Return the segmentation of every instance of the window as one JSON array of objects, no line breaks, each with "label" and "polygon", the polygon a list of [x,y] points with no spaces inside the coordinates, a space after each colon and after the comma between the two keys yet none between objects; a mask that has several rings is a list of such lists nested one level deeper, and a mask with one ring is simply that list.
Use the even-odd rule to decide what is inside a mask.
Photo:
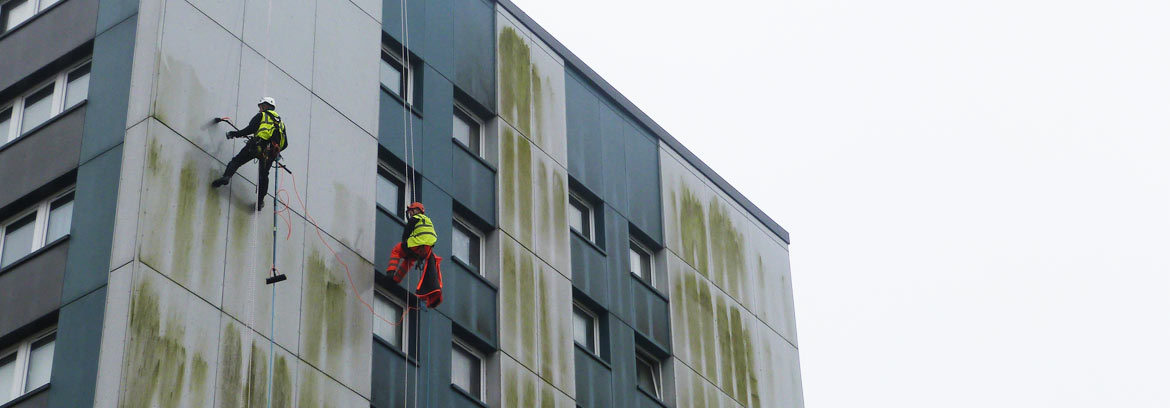
[{"label": "window", "polygon": [[[375,291],[375,312],[381,318],[375,317],[374,322],[374,334],[391,345],[405,352],[407,343],[404,327],[409,327],[408,320],[409,316],[404,315],[405,308],[403,304],[380,291]],[[399,322],[395,326],[381,319],[383,318],[392,322]]]},{"label": "window", "polygon": [[662,395],[661,363],[658,360],[644,352],[638,350],[636,358],[637,386],[655,397],[661,399]]},{"label": "window", "polygon": [[380,72],[380,81],[383,88],[387,91],[403,100],[408,105],[415,105],[414,68],[413,64],[405,64],[401,52],[401,47],[394,45],[384,45],[381,53]]},{"label": "window", "polygon": [[51,330],[33,337],[18,344],[7,350],[0,352],[0,406],[18,397],[49,383],[55,346],[55,331]]},{"label": "window", "polygon": [[484,369],[483,358],[470,347],[466,345],[461,341],[455,340],[452,344],[452,354],[451,381],[453,385],[458,387],[477,399],[483,400],[482,380],[484,377]]},{"label": "window", "polygon": [[634,241],[630,241],[630,272],[648,283],[653,283],[653,259],[650,251],[643,246]]},{"label": "window", "polygon": [[453,120],[453,132],[452,137],[464,145],[474,154],[478,156],[482,156],[481,148],[483,136],[481,122],[476,117],[460,106],[456,105],[454,109]]},{"label": "window", "polygon": [[452,255],[475,270],[472,272],[483,273],[481,263],[483,248],[483,241],[481,233],[460,218],[456,217],[453,224],[452,243]]},{"label": "window", "polygon": [[574,194],[570,194],[570,209],[569,220],[570,228],[578,232],[588,240],[593,242],[593,226],[592,207],[584,200]]},{"label": "window", "polygon": [[376,191],[376,205],[392,215],[400,218],[404,216],[403,210],[407,204],[406,200],[410,197],[409,191],[403,177],[384,162],[379,163]]},{"label": "window", "polygon": [[599,348],[599,320],[597,316],[586,308],[575,302],[573,306],[574,320],[574,340],[577,344],[596,355],[600,355]]},{"label": "window", "polygon": [[64,111],[86,100],[88,95],[90,63],[88,61],[57,74],[51,79],[39,84],[26,94],[20,95],[10,101],[0,104],[0,146],[16,139],[50,120]]},{"label": "window", "polygon": [[0,268],[6,267],[36,250],[63,237],[68,234],[71,223],[73,200],[73,191],[57,195],[19,214],[0,225]]},{"label": "window", "polygon": [[5,32],[17,25],[29,19],[35,14],[36,4],[36,0],[13,0],[3,4],[0,9],[0,32]]}]

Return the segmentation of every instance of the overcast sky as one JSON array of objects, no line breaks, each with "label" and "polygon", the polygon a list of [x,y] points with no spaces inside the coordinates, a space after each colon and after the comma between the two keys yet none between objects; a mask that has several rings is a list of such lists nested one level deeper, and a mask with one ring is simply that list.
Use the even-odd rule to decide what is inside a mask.
[{"label": "overcast sky", "polygon": [[526,12],[792,234],[791,256],[805,398],[807,407],[1170,407],[1170,1],[848,0],[760,1],[514,0]]}]

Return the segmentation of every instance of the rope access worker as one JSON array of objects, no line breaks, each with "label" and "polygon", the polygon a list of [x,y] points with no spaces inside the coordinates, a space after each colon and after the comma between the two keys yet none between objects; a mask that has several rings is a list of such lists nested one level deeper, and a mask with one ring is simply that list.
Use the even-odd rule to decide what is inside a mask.
[{"label": "rope access worker", "polygon": [[433,254],[433,246],[438,241],[432,221],[425,214],[425,208],[421,202],[413,202],[407,208],[408,223],[402,234],[401,242],[393,248],[386,272],[391,275],[396,283],[400,283],[411,267],[417,262],[422,272],[416,288],[416,296],[426,301],[428,307],[437,307],[442,301],[442,277],[440,269],[442,258]]},{"label": "rope access worker", "polygon": [[285,126],[275,108],[275,100],[271,97],[263,97],[258,103],[259,112],[252,118],[247,127],[238,130],[228,131],[226,135],[228,139],[253,135],[241,150],[228,164],[222,177],[211,182],[213,187],[219,187],[227,184],[240,166],[254,159],[258,159],[259,177],[257,211],[264,207],[264,198],[267,193],[269,173],[273,163],[279,158],[279,153],[287,147],[287,135]]}]

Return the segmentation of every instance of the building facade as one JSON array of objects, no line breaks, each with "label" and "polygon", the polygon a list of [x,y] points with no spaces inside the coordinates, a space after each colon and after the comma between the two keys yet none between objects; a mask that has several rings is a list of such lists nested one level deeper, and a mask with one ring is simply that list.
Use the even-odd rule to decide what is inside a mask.
[{"label": "building facade", "polygon": [[[0,330],[0,407],[363,407],[803,407],[786,231],[746,199],[508,0],[0,0]],[[244,142],[223,137],[228,128],[211,120],[226,115],[246,124],[261,96],[273,96],[289,131],[289,147],[281,154],[289,172],[274,171],[267,208],[255,211],[257,164],[246,164],[225,188],[209,186]],[[434,251],[443,258],[444,302],[434,310],[419,306],[412,295],[417,269],[397,284],[383,271],[402,231],[405,204],[423,201],[440,237]],[[271,286],[262,280],[274,267],[290,279]]]}]

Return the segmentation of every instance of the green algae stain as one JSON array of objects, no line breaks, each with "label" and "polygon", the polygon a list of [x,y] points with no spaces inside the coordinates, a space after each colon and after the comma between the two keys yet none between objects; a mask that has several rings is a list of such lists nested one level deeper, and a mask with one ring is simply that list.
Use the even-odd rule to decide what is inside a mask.
[{"label": "green algae stain", "polygon": [[171,272],[179,282],[190,282],[191,267],[190,262],[193,240],[198,239],[194,229],[198,196],[197,192],[202,190],[199,182],[194,161],[187,157],[183,162],[180,172],[177,202],[177,212],[175,222],[175,228],[171,232],[173,254],[171,258]]},{"label": "green algae stain", "polygon": [[342,368],[344,363],[340,360],[326,357],[327,351],[342,350],[345,346],[344,342],[347,337],[346,322],[353,318],[346,313],[347,293],[345,283],[331,274],[326,258],[314,247],[306,266],[306,280],[303,313],[306,317],[306,324],[302,328],[308,331],[305,342],[306,358],[317,364],[323,364],[333,368]]},{"label": "green algae stain", "polygon": [[225,325],[223,336],[220,345],[220,372],[218,389],[221,396],[219,406],[229,408],[242,407],[238,398],[244,394],[242,386],[243,380],[240,375],[242,367],[242,343],[239,331],[233,324]]},{"label": "green algae stain", "polygon": [[715,321],[718,339],[718,348],[720,356],[721,368],[720,372],[722,376],[719,379],[724,388],[734,395],[733,391],[737,384],[736,372],[734,366],[733,344],[736,340],[732,337],[732,329],[730,326],[730,319],[728,315],[728,308],[727,301],[721,296],[716,296],[717,303],[715,311],[716,312]]},{"label": "green algae stain", "polygon": [[533,204],[534,197],[533,190],[533,180],[532,151],[531,144],[523,138],[517,138],[517,177],[516,182],[519,195],[519,213],[521,221],[519,234],[521,242],[525,245],[531,247],[533,238]]},{"label": "green algae stain", "polygon": [[148,137],[147,166],[148,174],[157,174],[163,171],[163,169],[161,162],[161,147],[156,138],[152,137]]},{"label": "green algae stain", "polygon": [[555,402],[556,404],[554,393],[550,386],[543,386],[541,392],[541,408],[556,408]]},{"label": "green algae stain", "polygon": [[[124,375],[126,386],[124,397],[119,402],[120,407],[143,407],[147,406],[176,407],[184,398],[184,391],[187,387],[186,379],[188,352],[182,343],[185,329],[181,324],[182,320],[177,316],[163,320],[160,309],[160,297],[149,282],[141,282],[132,296]],[[194,358],[193,373],[195,385],[203,385],[207,370],[206,361],[196,354]],[[203,392],[201,388],[192,391],[197,394]]]},{"label": "green algae stain", "polygon": [[744,234],[738,231],[728,210],[724,208],[717,197],[713,197],[709,206],[710,210],[708,214],[711,246],[711,255],[715,271],[719,278],[717,282],[734,297],[743,301],[743,282],[746,269],[746,264],[744,244]]},{"label": "green algae stain", "polygon": [[[220,234],[221,218],[223,213],[222,204],[219,197],[209,185],[205,183],[199,182],[199,187],[206,191],[203,212],[203,229],[201,237],[192,241],[200,243],[202,260],[206,263],[211,263],[216,254],[216,250],[220,247],[218,238]],[[207,180],[213,179],[217,177],[215,170],[209,170]]]},{"label": "green algae stain", "polygon": [[500,158],[500,187],[502,190],[500,200],[501,211],[502,225],[512,227],[514,224],[507,222],[510,220],[518,220],[514,212],[517,207],[515,204],[517,187],[515,178],[517,174],[516,163],[516,137],[511,128],[503,125],[504,131],[501,139]]},{"label": "green algae stain", "polygon": [[318,406],[317,402],[318,400],[317,379],[311,368],[302,365],[300,377],[302,381],[298,398],[298,402],[297,406],[302,407],[309,407]]},{"label": "green algae stain", "polygon": [[[522,348],[521,353],[522,363],[534,368],[536,362],[537,342],[537,319],[534,307],[521,307],[516,311],[519,312],[521,344]],[[534,268],[534,258],[523,249],[519,249],[518,275],[519,281],[519,293],[522,299],[535,299],[538,294],[535,287],[537,278]]]},{"label": "green algae stain", "polygon": [[505,406],[510,407],[519,407],[519,387],[516,370],[505,370],[504,375],[503,393],[505,394]]},{"label": "green algae stain", "polygon": [[546,195],[539,198],[540,202],[540,206],[534,228],[540,228],[538,236],[537,242],[533,242],[535,248],[537,243],[542,246],[552,243],[549,240],[554,236],[554,232],[552,231],[555,227],[551,221],[551,202],[550,185],[547,166],[543,160],[537,160],[537,185],[538,191]]},{"label": "green algae stain", "polygon": [[292,406],[292,392],[293,388],[291,372],[287,358],[283,356],[278,356],[274,363],[274,376],[272,380],[272,407],[287,407]]},{"label": "green algae stain", "polygon": [[525,135],[531,136],[531,119],[533,108],[533,97],[532,86],[534,82],[531,59],[531,49],[520,34],[513,27],[504,27],[501,31],[498,38],[498,55],[500,66],[500,85],[501,113]]},{"label": "green algae stain", "polygon": [[[567,199],[568,191],[566,185],[564,174],[554,168],[553,189],[553,223],[554,232],[559,232],[562,236],[567,237],[567,231],[569,231],[567,217]],[[566,256],[569,254],[561,254]]]},{"label": "green algae stain", "polygon": [[543,266],[539,266],[536,270],[536,287],[538,291],[535,298],[538,302],[535,306],[538,311],[539,322],[538,326],[540,334],[536,339],[541,343],[537,345],[539,352],[539,372],[542,377],[551,381],[554,377],[554,368],[553,359],[554,355],[553,344],[556,334],[553,330],[550,313],[552,306],[550,301],[553,294],[547,273]]},{"label": "green algae stain", "polygon": [[705,277],[710,278],[708,271],[708,260],[707,229],[705,223],[705,209],[695,193],[684,185],[680,185],[681,193],[678,197],[678,212],[676,216],[681,234],[683,258],[701,274]]},{"label": "green algae stain", "polygon": [[200,390],[203,390],[208,377],[209,365],[205,359],[201,356],[197,354],[193,358],[191,381],[192,394],[191,405],[197,407],[206,406],[205,400],[207,396]]},{"label": "green algae stain", "polygon": [[533,117],[536,123],[535,131],[529,134],[535,133],[533,140],[539,145],[548,148],[542,126],[543,118],[543,96],[541,79],[539,71],[535,65],[532,65],[530,77],[532,81],[532,94],[531,99],[533,103],[533,107],[534,113]]}]

